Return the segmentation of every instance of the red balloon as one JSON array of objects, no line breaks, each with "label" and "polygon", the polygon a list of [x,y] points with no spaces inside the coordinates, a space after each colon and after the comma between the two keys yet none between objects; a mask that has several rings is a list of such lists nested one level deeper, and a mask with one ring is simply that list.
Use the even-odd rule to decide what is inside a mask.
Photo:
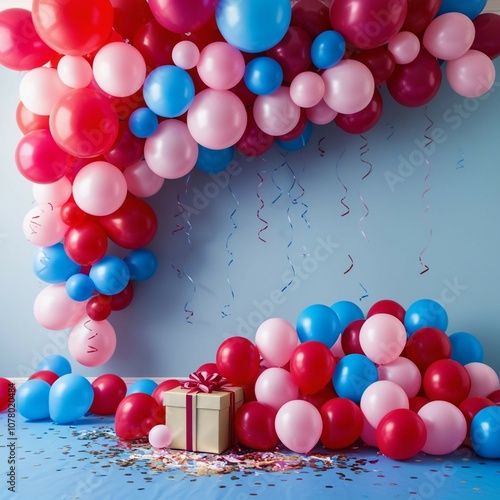
[{"label": "red balloon", "polygon": [[206,372],[211,375],[215,373],[216,374],[218,373],[218,369],[216,363],[210,362],[212,363],[206,363],[202,365],[196,370],[197,372],[202,371]]},{"label": "red balloon", "polygon": [[422,396],[414,396],[416,397],[409,398],[409,408],[416,413],[426,404],[431,401],[427,398]]},{"label": "red balloon", "polygon": [[58,374],[52,371],[48,370],[41,370],[32,374],[29,378],[29,380],[34,379],[39,379],[44,381],[51,385],[59,378]]},{"label": "red balloon", "polygon": [[133,286],[132,281],[129,281],[126,287],[120,292],[111,296],[111,306],[113,311],[117,311],[122,310],[129,306],[133,299],[134,294],[134,290]]},{"label": "red balloon", "polygon": [[329,8],[320,0],[299,0],[293,5],[292,10],[291,24],[300,28],[306,31],[313,41],[320,33],[331,29],[329,13]]},{"label": "red balloon", "polygon": [[392,74],[395,68],[396,64],[393,56],[386,46],[383,46],[375,48],[361,51],[353,54],[351,58],[365,64],[370,70],[374,78],[375,86],[378,86],[386,82],[387,80]]},{"label": "red balloon", "polygon": [[110,99],[119,117],[122,122],[127,122],[131,114],[137,109],[141,107],[145,107],[145,103],[142,90],[142,86],[138,91],[133,94],[129,96],[121,97],[109,96]]},{"label": "red balloon", "polygon": [[103,228],[97,223],[92,220],[84,220],[78,224],[69,228],[64,238],[64,248],[66,253],[71,260],[81,265],[92,265],[104,257],[108,247],[108,241],[107,236]]},{"label": "red balloon", "polygon": [[473,21],[475,28],[475,37],[471,49],[477,50],[484,53],[493,60],[500,55],[500,39],[499,35],[500,29],[500,15],[492,12],[479,14]]},{"label": "red balloon", "polygon": [[458,406],[465,418],[467,423],[467,436],[471,435],[470,434],[470,428],[472,420],[477,413],[484,408],[491,406],[495,406],[494,402],[487,398],[479,396],[471,396],[473,397],[468,397],[461,402]]},{"label": "red balloon", "polygon": [[413,457],[421,451],[426,441],[427,436],[427,432],[425,424],[421,417],[409,409],[401,408],[390,411],[382,418],[376,430],[376,442],[382,454],[394,460],[405,460]]},{"label": "red balloon", "polygon": [[235,145],[236,149],[242,154],[246,156],[253,157],[259,156],[271,149],[275,141],[275,138],[261,130],[257,125],[251,109],[247,111],[247,124],[244,132],[241,138]]},{"label": "red balloon", "polygon": [[442,82],[442,74],[440,66],[436,58],[429,53],[426,49],[422,48],[416,58],[410,63],[403,65],[396,65],[395,70],[387,81],[387,89],[396,102],[404,106],[411,107],[417,107],[426,104],[434,98],[438,91]]},{"label": "red balloon", "polygon": [[488,394],[488,399],[489,399],[497,405],[500,405],[500,389],[497,389],[489,395]]},{"label": "red balloon", "polygon": [[345,398],[333,398],[328,401],[321,407],[320,412],[323,422],[323,428],[320,440],[323,446],[328,449],[340,449],[345,448],[351,445],[360,437],[364,422],[363,414],[359,406],[349,399]]},{"label": "red balloon", "polygon": [[66,203],[61,206],[60,216],[62,221],[67,225],[72,227],[77,225],[85,220],[86,218],[91,217],[78,206],[74,200],[75,199],[71,196]]},{"label": "red balloon", "polygon": [[394,316],[404,323],[404,320],[406,312],[404,308],[400,304],[395,301],[387,299],[383,299],[373,304],[370,308],[367,313],[367,318],[375,314],[381,313],[390,314]]},{"label": "red balloon", "polygon": [[431,400],[440,400],[447,401],[457,406],[468,397],[471,387],[471,380],[468,372],[464,366],[455,360],[449,359],[441,359],[432,363],[425,371],[422,381],[422,385],[426,395]]},{"label": "red balloon", "polygon": [[235,336],[224,340],[218,348],[216,355],[216,362],[218,369],[218,373],[224,377],[232,384],[236,386],[244,386],[256,379],[260,365],[260,356],[258,348],[247,338],[239,336]]},{"label": "red balloon", "polygon": [[259,369],[254,379],[248,383],[243,387],[244,395],[244,400],[245,402],[256,401],[257,399],[255,393],[255,385],[257,380],[260,375],[260,374],[267,368],[263,366],[259,366]]},{"label": "red balloon", "polygon": [[115,243],[124,248],[131,249],[136,249],[144,247],[151,242],[155,235],[157,230],[157,217],[155,212],[149,204],[142,199],[129,194],[121,206],[115,212],[99,218],[99,222],[106,232],[107,236]]},{"label": "red balloon", "polygon": [[102,321],[108,318],[112,311],[111,302],[112,301],[111,297],[101,294],[91,297],[88,301],[86,305],[86,313],[92,320],[97,321]]},{"label": "red balloon", "polygon": [[269,406],[256,401],[252,401],[244,404],[237,412],[235,416],[235,430],[238,440],[245,446],[252,449],[262,451],[270,450],[276,446],[278,442],[278,437],[275,428],[275,411]]},{"label": "red balloon", "polygon": [[130,394],[124,397],[120,402],[115,413],[115,431],[117,436],[121,439],[126,441],[144,438],[148,436],[150,430],[155,426],[161,424],[165,424],[164,410],[152,396],[148,394],[139,392]]},{"label": "red balloon", "polygon": [[345,355],[350,354],[365,354],[360,345],[359,338],[360,330],[365,321],[364,319],[359,319],[353,321],[346,326],[340,337],[342,349]]},{"label": "red balloon", "polygon": [[179,380],[173,379],[167,379],[158,384],[153,391],[151,395],[162,408],[164,407],[163,398],[163,394],[168,391],[175,388],[180,386]]},{"label": "red balloon", "polygon": [[88,412],[98,415],[114,415],[116,412],[119,404],[125,397],[127,389],[127,386],[124,380],[119,376],[112,374],[104,374],[97,377],[92,383],[94,394],[94,398],[91,406]]},{"label": "red balloon", "polygon": [[328,401],[334,398],[338,397],[333,386],[333,382],[330,378],[330,381],[326,384],[324,388],[314,394],[306,395],[301,394],[301,399],[307,401],[315,406],[319,410]]},{"label": "red balloon", "polygon": [[382,114],[383,108],[383,103],[382,96],[379,90],[375,87],[373,96],[369,104],[364,108],[358,112],[351,114],[338,114],[334,119],[335,124],[344,131],[351,134],[362,134],[372,129],[378,122]]},{"label": "red balloon", "polygon": [[312,340],[301,343],[297,346],[292,353],[290,360],[290,371],[293,380],[303,394],[308,395],[314,394],[323,389],[332,378],[335,368],[336,362],[329,348],[322,342]]},{"label": "red balloon", "polygon": [[104,155],[105,160],[114,165],[122,170],[140,161],[143,156],[145,139],[142,139],[134,135],[130,130],[127,121],[120,121],[118,133],[115,143],[111,147]]},{"label": "red balloon", "polygon": [[303,133],[308,121],[306,111],[302,108],[300,113],[299,120],[296,126],[289,132],[280,136],[276,136],[274,140],[285,141],[290,141],[295,139],[299,137]]},{"label": "red balloon", "polygon": [[15,390],[15,386],[10,380],[6,378],[0,377],[0,412],[1,412],[8,408],[10,404],[14,403]]},{"label": "red balloon", "polygon": [[451,356],[451,343],[448,336],[442,330],[432,327],[424,327],[414,332],[408,339],[404,350],[402,354],[415,363],[423,375],[426,369],[435,361],[442,359],[449,359]]},{"label": "red balloon", "polygon": [[109,0],[113,8],[113,26],[115,30],[119,32],[121,36],[130,41],[133,39],[134,35],[138,28],[153,18],[153,16],[149,7],[147,0]]},{"label": "red balloon", "polygon": [[16,109],[16,122],[19,129],[23,135],[25,135],[35,130],[44,129],[49,129],[49,116],[44,116],[38,115],[32,112],[20,101]]},{"label": "red balloon", "polygon": [[234,87],[230,89],[234,94],[238,96],[247,109],[251,107],[254,103],[257,95],[252,92],[247,86],[243,78]]},{"label": "red balloon", "polygon": [[422,33],[436,16],[442,4],[442,0],[408,0],[408,10],[402,27],[400,31],[409,31],[416,34]]}]

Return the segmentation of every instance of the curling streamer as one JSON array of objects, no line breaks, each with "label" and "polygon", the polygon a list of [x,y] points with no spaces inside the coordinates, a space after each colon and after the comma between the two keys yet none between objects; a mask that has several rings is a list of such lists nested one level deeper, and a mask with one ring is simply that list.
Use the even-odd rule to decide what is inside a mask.
[{"label": "curling streamer", "polygon": [[368,293],[368,292],[364,286],[360,283],[359,284],[362,289],[363,289],[364,293],[362,296],[360,296],[359,300],[361,301],[369,296]]},{"label": "curling streamer", "polygon": [[[369,176],[372,171],[372,164],[368,161],[362,157],[369,151],[368,142],[366,138],[362,135],[360,136],[366,143],[360,147],[360,158],[361,162],[366,164],[368,167],[368,169],[361,179],[361,182]],[[369,209],[358,189],[358,195],[360,200],[366,211],[364,215],[360,218],[358,222],[362,236],[366,239],[367,237],[365,233],[362,228],[362,222],[368,217],[369,213]]]},{"label": "curling streamer", "polygon": [[320,151],[320,155],[322,158],[325,154],[325,150],[322,148],[321,144],[325,137],[323,137],[318,141],[317,145],[319,153]]},{"label": "curling streamer", "polygon": [[351,263],[350,264],[349,268],[346,270],[345,270],[343,274],[345,275],[349,273],[352,270],[354,263],[353,259],[350,254],[348,254],[348,258],[349,258]]},{"label": "curling streamer", "polygon": [[389,130],[389,134],[386,139],[386,141],[390,139],[394,134],[395,129],[394,125],[390,122],[386,124]]},{"label": "curling streamer", "polygon": [[339,175],[339,165],[342,158],[345,152],[345,148],[341,154],[337,161],[336,166],[336,175],[338,180],[344,189],[344,195],[340,201],[341,204],[345,207],[346,211],[342,214],[340,215],[343,217],[349,214],[350,210],[349,206],[345,203],[345,200],[347,196],[348,190],[347,186],[343,183]]},{"label": "curling streamer", "polygon": [[260,213],[262,209],[263,209],[265,205],[264,201],[259,194],[259,190],[263,183],[263,178],[261,174],[261,171],[257,171],[257,175],[259,178],[259,183],[257,187],[256,195],[258,199],[260,202],[260,206],[257,210],[256,214],[258,219],[262,222],[264,226],[258,231],[258,237],[262,242],[266,243],[266,239],[262,238],[261,233],[268,229],[268,225],[267,221],[260,216]]},{"label": "curling streamer", "polygon": [[465,168],[464,167],[464,154],[462,150],[459,150],[461,154],[461,159],[457,161],[456,168],[457,169]]}]

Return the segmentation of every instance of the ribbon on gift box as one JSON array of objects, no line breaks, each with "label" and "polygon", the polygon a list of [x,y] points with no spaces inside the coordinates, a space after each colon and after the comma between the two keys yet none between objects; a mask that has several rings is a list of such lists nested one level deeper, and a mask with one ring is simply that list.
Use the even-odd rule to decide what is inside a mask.
[{"label": "ribbon on gift box", "polygon": [[209,393],[216,391],[228,392],[230,395],[230,426],[229,431],[231,439],[231,445],[234,445],[234,428],[235,406],[235,393],[227,388],[231,386],[226,379],[219,374],[215,373],[209,373],[205,371],[201,371],[191,373],[186,381],[182,382],[181,387],[190,391],[186,394],[186,451],[195,451],[193,429],[196,425],[196,417],[195,400],[196,394],[200,392]]}]

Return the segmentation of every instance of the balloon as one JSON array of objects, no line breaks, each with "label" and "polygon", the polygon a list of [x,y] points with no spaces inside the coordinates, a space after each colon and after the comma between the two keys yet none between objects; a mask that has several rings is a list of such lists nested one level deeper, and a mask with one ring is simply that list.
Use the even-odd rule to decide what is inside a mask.
[{"label": "balloon", "polygon": [[200,56],[200,51],[196,44],[189,40],[182,40],[176,44],[172,50],[172,59],[174,64],[179,67],[186,70],[194,68],[198,63]]},{"label": "balloon", "polygon": [[71,88],[83,88],[88,86],[91,82],[93,77],[92,66],[86,58],[82,56],[63,55],[57,64],[57,72],[60,79],[65,85]]},{"label": "balloon", "polygon": [[500,405],[500,388],[498,389],[497,389],[487,396],[487,398],[495,404],[498,405]]},{"label": "balloon", "polygon": [[57,243],[49,247],[41,247],[34,255],[32,263],[32,268],[35,275],[44,282],[52,284],[66,282],[66,280],[74,274],[80,272],[80,266],[69,258],[65,251],[62,243]]},{"label": "balloon", "polygon": [[230,164],[234,157],[234,152],[235,148],[233,145],[226,148],[216,150],[203,147],[204,146],[198,145],[198,155],[196,165],[199,169],[207,173],[212,174],[220,172],[226,169]]},{"label": "balloon", "polygon": [[333,346],[341,332],[340,319],[332,308],[322,304],[315,304],[305,308],[300,314],[297,320],[296,328],[298,336],[301,342],[312,340],[318,341],[324,343],[329,349]]},{"label": "balloon", "polygon": [[465,367],[471,379],[471,388],[469,393],[469,397],[476,396],[480,396],[487,397],[496,390],[500,388],[499,376],[493,368],[483,363],[477,362],[472,362],[465,365]]},{"label": "balloon", "polygon": [[50,418],[57,424],[68,424],[73,422],[84,416],[92,404],[94,395],[91,383],[84,376],[74,373],[69,373],[60,377],[50,386],[49,397],[49,410]]},{"label": "balloon", "polygon": [[405,460],[413,457],[421,451],[426,441],[427,436],[427,432],[425,424],[421,417],[409,409],[400,408],[391,411],[382,418],[376,430],[376,442],[382,454],[394,460]]},{"label": "balloon", "polygon": [[287,0],[278,0],[271,2],[264,0],[254,0],[250,2],[242,2],[238,0],[219,0],[215,14],[217,26],[226,41],[244,52],[255,53],[264,51],[276,45],[284,36],[290,24],[291,18],[291,3]]},{"label": "balloon", "polygon": [[437,328],[431,327],[424,327],[413,333],[407,341],[404,354],[407,358],[414,362],[423,374],[428,367],[435,361],[442,359],[449,359],[451,356],[451,344],[449,338],[444,332]]},{"label": "balloon", "polygon": [[306,121],[305,125],[300,135],[292,139],[285,140],[277,138],[275,142],[276,145],[287,151],[296,151],[301,149],[305,147],[308,143],[311,137],[312,133],[312,125],[310,121]]},{"label": "balloon", "polygon": [[254,389],[256,400],[261,403],[269,406],[276,412],[286,403],[293,400],[298,399],[299,392],[291,374],[285,369],[277,367],[270,367],[261,372],[256,381]]},{"label": "balloon", "polygon": [[111,301],[111,297],[100,293],[97,293],[88,300],[86,307],[86,313],[88,317],[92,320],[96,321],[103,321],[107,319],[112,312]]},{"label": "balloon", "polygon": [[367,66],[373,76],[375,85],[377,87],[387,81],[394,71],[396,63],[394,57],[387,47],[387,45],[375,48],[361,51],[353,54],[351,58],[362,63]]},{"label": "balloon", "polygon": [[163,424],[158,424],[153,427],[149,432],[148,436],[148,440],[151,446],[155,448],[167,448],[171,443],[173,438],[173,434],[171,430],[167,426]]},{"label": "balloon", "polygon": [[292,12],[291,25],[299,27],[306,31],[312,40],[321,33],[331,29],[328,6],[320,0],[299,0],[293,3]]},{"label": "balloon", "polygon": [[109,0],[89,0],[83,4],[78,0],[68,0],[63,3],[57,0],[34,0],[32,6],[33,23],[37,32],[44,42],[58,53],[72,55],[85,55],[93,52],[102,46],[107,40],[111,32],[113,24],[113,10]]},{"label": "balloon", "polygon": [[152,395],[155,390],[159,385],[152,379],[145,378],[143,379],[138,379],[128,386],[127,395],[137,393],[144,393],[150,395]]},{"label": "balloon", "polygon": [[454,451],[463,443],[467,433],[467,426],[465,418],[461,411],[454,405],[446,401],[431,401],[423,406],[416,414],[423,419],[427,433],[426,441],[421,451],[430,455],[445,455]]},{"label": "balloon", "polygon": [[320,410],[321,417],[323,422],[322,431],[320,439],[323,446],[328,449],[341,449],[350,446],[360,437],[363,426],[363,415],[361,409],[352,401],[346,398],[334,398],[324,403]]},{"label": "balloon", "polygon": [[104,374],[97,377],[91,384],[93,389],[94,395],[93,402],[88,412],[98,415],[114,415],[119,404],[126,394],[127,387],[125,381],[117,375],[111,374]]},{"label": "balloon", "polygon": [[111,305],[112,311],[117,311],[122,310],[129,306],[133,299],[134,295],[134,290],[132,282],[130,281],[125,288],[125,289],[118,293],[111,296]]},{"label": "balloon", "polygon": [[272,58],[267,56],[260,56],[249,61],[246,66],[244,72],[244,82],[249,90],[255,94],[260,95],[266,95],[274,93],[283,84],[283,70],[279,62]]},{"label": "balloon", "polygon": [[427,398],[422,396],[415,396],[410,398],[409,399],[409,405],[410,409],[416,413],[426,404],[431,401]]},{"label": "balloon", "polygon": [[364,313],[358,305],[353,302],[345,300],[341,300],[343,301],[338,301],[332,304],[331,308],[337,315],[339,319],[340,323],[340,330],[343,332],[348,325],[354,321],[364,319]]},{"label": "balloon", "polygon": [[106,295],[112,295],[118,293],[124,289],[130,279],[130,272],[128,266],[122,258],[111,255],[107,255],[93,265],[90,270],[89,275],[93,282],[97,291]]},{"label": "balloon", "polygon": [[[159,383],[154,389],[151,395],[156,401],[160,407],[163,407],[163,397],[164,393],[172,389],[180,386],[179,380],[175,379],[168,379]],[[196,371],[201,371],[200,369]]]},{"label": "balloon", "polygon": [[434,362],[426,369],[422,381],[422,386],[427,397],[431,400],[440,400],[447,401],[457,406],[468,397],[471,387],[471,379],[465,367],[456,361],[449,359],[442,359]]},{"label": "balloon", "polygon": [[339,397],[350,399],[355,403],[359,403],[364,392],[369,386],[378,380],[378,372],[375,363],[365,356],[361,354],[348,354],[339,360],[336,365],[333,377],[333,385],[335,390]]},{"label": "balloon", "polygon": [[480,456],[485,458],[496,459],[500,458],[500,428],[498,424],[500,417],[500,406],[492,406],[480,410],[472,419],[470,432],[472,448]]},{"label": "balloon", "polygon": [[462,96],[472,98],[482,96],[491,89],[495,80],[496,71],[492,60],[485,54],[476,50],[469,50],[462,56],[447,63],[446,68],[446,75],[448,82],[455,92]]},{"label": "balloon", "polygon": [[132,112],[129,118],[128,125],[132,134],[140,138],[146,138],[153,134],[158,127],[158,117],[153,111],[146,107],[140,107]]},{"label": "balloon", "polygon": [[[52,385],[56,379],[60,377],[58,374],[52,371],[48,370],[42,370],[34,372],[31,376],[30,376],[28,380],[42,380],[46,382],[50,385]],[[47,402],[48,404],[48,400],[47,398]],[[48,412],[47,415],[48,417]]]},{"label": "balloon", "polygon": [[323,97],[325,88],[325,84],[320,74],[310,71],[305,71],[298,74],[292,81],[290,87],[290,97],[295,104],[303,108],[311,108],[319,103]]},{"label": "balloon", "polygon": [[144,141],[132,134],[128,125],[125,121],[120,121],[118,134],[115,142],[111,147],[104,155],[105,160],[122,170],[142,160],[143,154]]},{"label": "balloon", "polygon": [[298,453],[308,453],[318,442],[321,436],[323,423],[321,415],[318,409],[309,402],[301,400],[294,400],[286,403],[281,407],[276,415],[275,423],[275,427],[278,437],[285,446],[292,451]]},{"label": "balloon", "polygon": [[409,31],[418,34],[424,31],[431,21],[435,18],[438,11],[441,6],[442,0],[408,0],[408,7],[407,12],[401,31]]},{"label": "balloon", "polygon": [[49,129],[49,116],[47,115],[44,116],[36,114],[31,111],[20,101],[16,109],[16,122],[19,129],[23,135],[25,135],[30,132],[34,130],[43,129]]},{"label": "balloon", "polygon": [[410,359],[400,356],[389,363],[378,366],[377,371],[378,369],[379,380],[390,380],[403,388],[409,398],[416,397],[420,390],[422,381],[422,376],[417,366]]},{"label": "balloon", "polygon": [[164,413],[163,409],[155,400],[152,396],[144,393],[133,393],[124,397],[117,407],[115,415],[115,431],[118,438],[128,441],[147,437],[150,431],[154,426],[165,422]]},{"label": "balloon", "polygon": [[440,16],[445,13],[452,12],[458,12],[464,14],[472,19],[474,19],[477,15],[481,13],[487,4],[487,0],[469,0],[466,2],[459,0],[443,0],[439,9],[437,15]]},{"label": "balloon", "polygon": [[330,21],[333,28],[344,36],[348,44],[361,49],[368,49],[378,47],[387,43],[395,34],[399,32],[407,14],[407,0],[372,0],[368,2],[364,0],[335,0],[330,7]]},{"label": "balloon", "polygon": [[174,179],[182,177],[191,171],[194,167],[197,159],[198,151],[198,145],[184,122],[176,119],[168,119],[160,123],[156,131],[150,136],[146,140],[144,148],[144,155],[147,165],[155,174],[165,179]]},{"label": "balloon", "polygon": [[152,196],[161,190],[164,183],[165,179],[152,171],[145,160],[142,160],[126,168],[123,172],[125,178],[127,182],[127,190],[133,195],[137,197],[143,198]]},{"label": "balloon", "polygon": [[41,420],[49,417],[49,394],[51,385],[44,380],[34,379],[26,381],[19,386],[15,394],[15,406],[20,415],[21,415],[28,420]]},{"label": "balloon", "polygon": [[483,362],[484,358],[484,349],[479,339],[475,336],[467,332],[455,332],[449,336],[452,350],[451,355],[451,359],[457,361],[463,365],[465,365],[471,362]]},{"label": "balloon", "polygon": [[442,305],[435,301],[430,299],[421,299],[414,302],[407,308],[404,320],[405,327],[409,335],[412,335],[415,331],[424,327],[433,327],[441,330],[445,332],[448,326],[448,316],[446,311]]},{"label": "balloon", "polygon": [[319,410],[328,401],[334,398],[339,399],[334,389],[332,380],[330,380],[323,389],[313,394],[307,395],[300,393],[299,395],[299,399],[302,399],[311,403]]},{"label": "balloon", "polygon": [[249,110],[247,117],[247,124],[241,138],[236,142],[235,146],[238,151],[244,155],[247,156],[253,157],[262,155],[272,147],[275,141],[274,137],[272,135],[268,134],[258,127],[253,114],[252,110]]},{"label": "balloon", "polygon": [[375,87],[373,75],[367,66],[360,62],[352,59],[344,59],[336,65],[325,70],[322,75],[325,85],[324,99],[327,105],[339,113],[348,114],[355,113],[362,110],[369,104],[373,97]]},{"label": "balloon", "polygon": [[325,69],[336,65],[343,57],[345,52],[346,46],[344,38],[339,32],[331,30],[326,30],[315,37],[312,43],[311,50],[311,56],[312,62],[318,69]]},{"label": "balloon", "polygon": [[255,343],[263,359],[271,366],[281,367],[285,365],[289,362],[293,352],[299,342],[296,330],[292,324],[281,318],[269,318],[262,323],[257,329],[255,335]]},{"label": "balloon", "polygon": [[493,60],[500,55],[500,40],[496,35],[500,27],[500,15],[496,13],[483,13],[475,17],[473,21],[475,28],[475,36],[471,49],[477,50],[485,54]]},{"label": "balloon", "polygon": [[234,426],[236,435],[239,441],[242,445],[255,450],[262,451],[270,450],[276,446],[278,442],[278,437],[275,428],[275,420],[276,412],[270,407],[257,401],[252,401],[244,404],[237,412],[235,417]]},{"label": "balloon", "polygon": [[442,80],[442,75],[440,66],[436,58],[430,54],[422,47],[420,52],[412,62],[404,65],[396,65],[395,69],[387,81],[387,87],[389,92],[396,102],[404,106],[411,107],[417,107],[426,104],[434,98],[440,87]]},{"label": "balloon", "polygon": [[155,254],[150,250],[143,248],[134,250],[125,256],[124,260],[129,269],[130,275],[130,279],[137,281],[141,281],[146,280],[152,277],[156,271],[158,263]]},{"label": "balloon", "polygon": [[363,416],[363,426],[360,437],[363,442],[368,446],[377,447],[376,436],[376,430],[367,420],[365,416]]},{"label": "balloon", "polygon": [[67,374],[72,372],[71,366],[70,362],[66,358],[61,355],[54,354],[45,357],[37,364],[35,368],[35,372],[50,371],[56,373],[59,377]]},{"label": "balloon", "polygon": [[216,358],[216,363],[220,374],[228,380],[232,384],[238,386],[243,386],[252,381],[257,375],[259,369],[260,359],[258,348],[252,342],[245,338],[240,336],[233,336],[223,341],[217,349]]},{"label": "balloon", "polygon": [[34,183],[32,187],[32,191],[36,202],[39,204],[49,203],[57,207],[61,206],[68,201],[71,195],[72,186],[67,177],[63,177],[55,182],[44,184]]},{"label": "balloon", "polygon": [[92,320],[88,316],[84,316],[71,330],[68,337],[68,351],[75,360],[83,366],[92,367],[100,366],[106,363],[112,356],[116,347],[116,336],[114,328],[107,320],[99,321]]},{"label": "balloon", "polygon": [[334,110],[329,107],[322,98],[317,104],[311,107],[306,109],[306,115],[309,121],[315,124],[322,125],[330,123],[336,117],[338,113]]},{"label": "balloon", "polygon": [[132,40],[135,32],[143,25],[152,18],[152,13],[149,4],[147,0],[110,0],[113,7],[113,27],[121,36],[130,41]]},{"label": "balloon", "polygon": [[484,408],[491,406],[495,406],[495,403],[489,399],[485,397],[479,396],[471,396],[473,397],[468,397],[461,402],[458,406],[465,418],[467,423],[467,436],[470,436],[470,428],[472,420],[477,413]]},{"label": "balloon", "polygon": [[417,56],[420,51],[420,40],[415,34],[410,31],[401,31],[389,40],[388,49],[393,56],[396,64],[407,64],[413,61]]},{"label": "balloon", "polygon": [[72,195],[71,194],[67,201],[61,206],[60,213],[60,217],[63,222],[70,227],[74,227],[82,222],[91,220],[91,218],[76,204]]},{"label": "balloon", "polygon": [[375,314],[384,313],[391,314],[396,317],[402,322],[404,322],[406,312],[404,308],[397,302],[392,300],[386,299],[375,302],[367,312],[367,318]]},{"label": "balloon", "polygon": [[367,318],[361,327],[359,335],[359,343],[365,355],[377,364],[385,364],[395,360],[402,353],[405,346],[407,337],[404,325],[397,318],[392,315],[384,313],[380,313]]},{"label": "balloon", "polygon": [[107,236],[103,228],[96,222],[92,220],[84,220],[68,230],[64,238],[64,248],[68,256],[75,262],[81,265],[92,265],[104,257],[108,247],[108,241]]},{"label": "balloon", "polygon": [[296,347],[292,353],[290,360],[290,372],[295,383],[304,395],[309,395],[314,394],[324,388],[331,379],[335,369],[335,361],[332,354],[327,346],[321,342],[312,340],[303,342]]},{"label": "balloon", "polygon": [[365,321],[364,319],[359,319],[353,321],[346,326],[340,337],[342,349],[345,354],[351,354],[355,353],[360,354],[364,354],[364,353],[359,342],[359,336],[361,328]]}]

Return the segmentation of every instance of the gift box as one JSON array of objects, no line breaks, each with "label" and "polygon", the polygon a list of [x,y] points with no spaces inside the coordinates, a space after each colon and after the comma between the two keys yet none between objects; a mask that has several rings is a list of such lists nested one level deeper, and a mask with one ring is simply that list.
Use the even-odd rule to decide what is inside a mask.
[{"label": "gift box", "polygon": [[235,444],[234,419],[236,412],[243,405],[244,393],[242,388],[219,382],[211,385],[204,380],[200,383],[192,380],[192,374],[189,381],[184,383],[180,387],[164,392],[163,397],[163,402],[166,409],[166,423],[174,436],[169,448],[179,449],[196,452],[221,453]]}]

